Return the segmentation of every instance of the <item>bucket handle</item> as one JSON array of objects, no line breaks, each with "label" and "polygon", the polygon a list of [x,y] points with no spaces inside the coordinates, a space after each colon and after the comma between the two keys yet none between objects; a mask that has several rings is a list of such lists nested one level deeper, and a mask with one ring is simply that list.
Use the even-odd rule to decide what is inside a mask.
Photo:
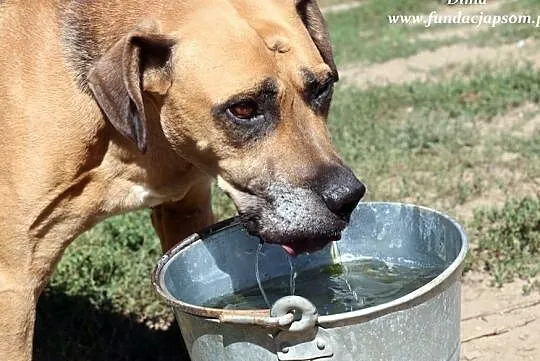
[{"label": "bucket handle", "polygon": [[235,315],[234,312],[221,314],[219,318],[220,322],[244,325],[254,325],[269,328],[276,328],[293,332],[303,332],[316,326],[318,315],[316,307],[308,300],[299,296],[285,296],[274,303],[270,311],[270,316],[246,315]]}]

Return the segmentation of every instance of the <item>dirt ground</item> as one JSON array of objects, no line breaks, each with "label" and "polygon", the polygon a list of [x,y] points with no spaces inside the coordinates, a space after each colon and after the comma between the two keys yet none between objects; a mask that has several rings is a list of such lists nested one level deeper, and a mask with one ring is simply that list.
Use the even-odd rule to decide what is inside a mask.
[{"label": "dirt ground", "polygon": [[538,292],[525,296],[522,290],[524,283],[519,281],[512,283],[506,284],[501,288],[490,287],[484,274],[470,274],[465,277],[462,290],[462,300],[461,335],[462,339],[461,360],[468,361],[474,360],[481,361],[499,361],[540,360],[540,296]]},{"label": "dirt ground", "polygon": [[[540,360],[540,292],[534,291],[529,295],[524,295],[523,288],[525,283],[521,281],[506,284],[501,288],[491,287],[485,274],[473,273],[465,276],[462,291],[462,317],[461,321],[462,341],[461,361],[498,361]],[[540,68],[540,51],[537,39],[523,39],[518,42],[497,47],[480,47],[467,44],[467,38],[478,33],[476,29],[458,26],[456,28],[422,34],[417,38],[444,39],[449,37],[460,38],[455,44],[438,48],[433,51],[424,51],[408,58],[394,59],[384,63],[372,64],[351,64],[343,68],[342,78],[348,85],[364,89],[374,85],[395,84],[403,84],[419,80],[441,80],[451,76],[468,65],[480,62],[497,66],[506,64],[527,63]],[[456,212],[467,219],[472,215],[472,209],[479,205],[501,205],[504,201],[505,196],[497,197],[494,189],[494,196],[472,201],[461,206]],[[532,130],[540,128],[540,117],[536,116],[518,127],[516,131],[531,135]],[[493,123],[505,127],[516,123],[518,109],[498,117]],[[495,11],[500,3],[497,2],[482,10]],[[326,11],[346,11],[345,6]],[[537,111],[537,106],[528,103],[527,107],[534,107]],[[537,186],[532,193],[538,192]]]},{"label": "dirt ground", "polygon": [[438,80],[455,76],[464,66],[474,64],[484,64],[492,66],[500,66],[504,64],[531,64],[535,66],[540,66],[540,53],[536,39],[525,39],[515,44],[508,44],[497,47],[483,47],[471,46],[465,43],[459,43],[439,48],[433,51],[423,51],[411,57],[395,59],[382,63],[366,66],[356,64],[344,67],[340,74],[346,83],[363,89],[373,85],[381,86],[389,84],[403,84],[418,80]]}]

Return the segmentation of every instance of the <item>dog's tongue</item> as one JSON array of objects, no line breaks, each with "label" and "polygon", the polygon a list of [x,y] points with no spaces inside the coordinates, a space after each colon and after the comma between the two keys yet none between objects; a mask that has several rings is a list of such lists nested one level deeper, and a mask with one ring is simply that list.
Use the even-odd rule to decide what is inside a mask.
[{"label": "dog's tongue", "polygon": [[289,255],[293,257],[296,257],[305,252],[314,252],[319,250],[325,247],[332,239],[327,240],[322,240],[305,242],[301,242],[280,244],[281,248]]},{"label": "dog's tongue", "polygon": [[282,249],[288,254],[293,257],[296,257],[298,254],[296,250],[290,245],[286,244],[281,244]]}]

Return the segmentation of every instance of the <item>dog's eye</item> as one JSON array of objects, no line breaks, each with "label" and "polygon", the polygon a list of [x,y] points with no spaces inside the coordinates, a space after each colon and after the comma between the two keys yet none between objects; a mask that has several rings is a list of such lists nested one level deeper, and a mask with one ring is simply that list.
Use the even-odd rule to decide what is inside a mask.
[{"label": "dog's eye", "polygon": [[253,101],[242,101],[228,108],[228,111],[235,117],[244,120],[251,119],[257,115],[257,104]]}]

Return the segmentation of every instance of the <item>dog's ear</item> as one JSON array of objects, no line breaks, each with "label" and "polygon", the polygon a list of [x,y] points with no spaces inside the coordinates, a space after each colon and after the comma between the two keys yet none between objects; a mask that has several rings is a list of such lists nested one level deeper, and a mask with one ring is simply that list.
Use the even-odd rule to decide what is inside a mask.
[{"label": "dog's ear", "polygon": [[151,95],[165,95],[172,83],[171,54],[175,41],[167,36],[141,30],[134,30],[121,39],[106,53],[98,60],[88,73],[88,84],[97,102],[113,126],[124,136],[134,141],[140,152],[145,153],[147,142],[147,126],[143,98],[144,93]]},{"label": "dog's ear", "polygon": [[307,29],[309,34],[320,53],[325,63],[329,65],[337,81],[338,78],[338,72],[334,60],[332,48],[329,35],[328,28],[317,2],[314,0],[295,0],[297,11]]}]

